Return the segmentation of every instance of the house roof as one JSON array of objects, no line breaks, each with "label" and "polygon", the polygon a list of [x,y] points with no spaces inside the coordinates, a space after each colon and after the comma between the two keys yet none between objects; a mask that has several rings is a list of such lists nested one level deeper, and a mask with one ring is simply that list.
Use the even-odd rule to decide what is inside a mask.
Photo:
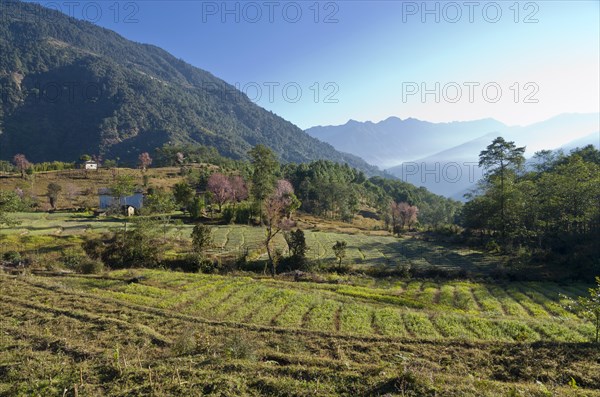
[{"label": "house roof", "polygon": [[[112,190],[109,188],[99,188],[98,190],[98,194],[101,195],[107,195],[112,196]],[[143,194],[143,191],[139,189],[135,190],[131,196],[139,194]]]}]

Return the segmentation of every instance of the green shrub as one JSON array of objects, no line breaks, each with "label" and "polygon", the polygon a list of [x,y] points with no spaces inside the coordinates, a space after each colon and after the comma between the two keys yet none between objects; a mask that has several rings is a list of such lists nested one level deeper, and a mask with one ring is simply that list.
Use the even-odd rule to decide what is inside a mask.
[{"label": "green shrub", "polygon": [[223,208],[222,214],[222,218],[224,222],[228,224],[232,223],[239,224],[249,224],[252,217],[253,212],[251,206],[245,203],[236,205],[236,207],[230,206]]},{"label": "green shrub", "polygon": [[100,259],[105,249],[104,240],[109,238],[105,236],[104,238],[97,238],[87,239],[82,245],[82,247],[88,256],[93,259]]},{"label": "green shrub", "polygon": [[102,273],[105,269],[104,264],[100,260],[96,260],[88,258],[86,258],[73,269],[78,272],[84,274],[97,274]]},{"label": "green shrub", "polygon": [[495,240],[491,240],[486,244],[485,249],[489,252],[493,253],[497,253],[501,252],[501,247]]},{"label": "green shrub", "polygon": [[308,271],[309,269],[308,262],[305,257],[290,256],[288,257],[284,257],[279,260],[278,267],[282,272],[288,272],[297,270]]},{"label": "green shrub", "polygon": [[225,355],[229,358],[236,359],[241,359],[254,361],[257,357],[256,356],[256,341],[254,341],[242,334],[235,333],[225,341],[223,346]]},{"label": "green shrub", "polygon": [[89,259],[89,258],[84,250],[80,248],[79,249],[75,248],[70,248],[62,251],[61,256],[61,261],[64,266],[70,269],[76,270],[83,262]]},{"label": "green shrub", "polygon": [[233,207],[229,206],[226,207],[222,209],[222,218],[225,223],[229,224],[234,222],[235,218],[236,211]]},{"label": "green shrub", "polygon": [[157,268],[161,265],[164,253],[167,247],[165,240],[160,235],[160,225],[155,220],[149,219],[137,218],[131,227],[126,231],[122,230],[118,231],[111,236],[107,240],[94,243],[86,243],[86,248],[96,255],[95,249],[99,250],[102,261],[107,265],[114,269],[136,267]]},{"label": "green shrub", "polygon": [[193,249],[196,254],[203,255],[206,250],[212,245],[212,241],[211,228],[208,226],[200,224],[197,224],[193,229],[191,236],[192,238],[192,245]]},{"label": "green shrub", "polygon": [[187,355],[195,353],[197,349],[197,342],[192,328],[185,328],[181,334],[174,340],[172,347],[173,353],[177,355]]},{"label": "green shrub", "polygon": [[201,254],[196,253],[192,253],[187,256],[184,261],[177,261],[177,267],[185,272],[196,273],[198,272],[206,274],[211,274],[218,273],[221,267],[218,261],[212,260],[206,257]]},{"label": "green shrub", "polygon": [[219,262],[217,260],[213,260],[205,258],[205,259],[200,262],[199,267],[199,272],[207,274],[218,273],[221,267]]},{"label": "green shrub", "polygon": [[22,257],[20,253],[16,251],[9,251],[5,253],[4,252],[3,259],[4,261],[8,262],[13,265],[17,265],[18,263],[22,261]]},{"label": "green shrub", "polygon": [[249,224],[253,214],[252,207],[248,204],[240,204],[236,207],[235,214],[235,223],[238,224],[242,224],[246,225]]},{"label": "green shrub", "polygon": [[190,217],[193,219],[199,219],[202,215],[203,212],[205,208],[205,202],[203,197],[195,197],[192,201],[188,209],[190,213]]}]

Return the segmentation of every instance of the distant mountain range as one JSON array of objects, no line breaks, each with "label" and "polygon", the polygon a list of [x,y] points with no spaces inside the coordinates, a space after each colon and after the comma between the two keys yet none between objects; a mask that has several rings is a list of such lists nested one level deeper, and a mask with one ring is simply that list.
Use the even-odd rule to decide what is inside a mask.
[{"label": "distant mountain range", "polygon": [[438,152],[461,143],[481,136],[488,132],[499,131],[507,127],[503,124],[493,119],[487,119],[467,122],[433,123],[411,118],[403,120],[396,117],[392,117],[377,123],[368,121],[362,122],[351,120],[343,126],[321,126],[310,128],[305,131],[314,137],[331,144],[339,150],[355,154],[369,162],[382,168],[392,167],[407,161],[416,160]]},{"label": "distant mountain range", "polygon": [[142,151],[150,151],[164,144],[202,144],[216,147],[221,154],[233,158],[244,158],[251,147],[262,143],[272,148],[284,162],[300,162],[323,159],[349,164],[371,175],[381,173],[355,155],[341,153],[328,144],[311,137],[295,125],[256,105],[232,86],[209,73],[194,67],[154,46],[132,42],[111,31],[35,4],[17,1],[2,2],[0,14],[0,159],[8,160],[16,153],[23,153],[32,161],[73,161],[83,154],[101,154],[110,158],[120,157],[122,161],[133,161]]},{"label": "distant mountain range", "polygon": [[423,186],[437,194],[459,199],[481,178],[482,172],[477,166],[479,153],[497,137],[501,136],[519,146],[527,146],[526,156],[530,157],[538,150],[564,148],[566,151],[589,144],[600,145],[600,114],[564,114],[545,121],[527,126],[510,127],[492,119],[447,123],[431,123],[414,119],[403,120],[393,117],[378,123],[351,121],[341,126],[317,127],[307,129],[308,133],[331,144],[338,149],[355,154],[378,166],[385,168],[387,172],[417,186]]}]

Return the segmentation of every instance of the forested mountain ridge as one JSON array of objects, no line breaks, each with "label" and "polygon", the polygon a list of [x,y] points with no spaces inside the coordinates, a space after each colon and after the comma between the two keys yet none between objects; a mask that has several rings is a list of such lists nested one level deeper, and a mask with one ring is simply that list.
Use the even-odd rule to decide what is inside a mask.
[{"label": "forested mountain ridge", "polygon": [[251,147],[260,143],[270,146],[284,162],[301,162],[324,158],[356,167],[371,175],[379,172],[356,156],[338,152],[330,145],[311,137],[291,123],[253,103],[235,88],[206,71],[194,67],[155,46],[131,42],[114,32],[37,5],[18,1],[2,2],[0,9],[0,99],[0,158],[9,159],[16,153],[23,153],[32,161],[64,160],[71,161],[86,153],[131,160],[143,151],[150,151],[165,144],[202,144],[216,147],[221,154],[233,158],[244,158]]}]

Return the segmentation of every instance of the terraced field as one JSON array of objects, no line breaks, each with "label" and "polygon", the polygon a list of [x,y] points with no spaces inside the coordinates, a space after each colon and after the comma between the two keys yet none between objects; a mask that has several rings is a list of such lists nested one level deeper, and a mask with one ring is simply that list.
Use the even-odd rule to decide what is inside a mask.
[{"label": "terraced field", "polygon": [[321,396],[336,395],[359,396],[485,396],[600,395],[600,349],[586,341],[591,335],[591,326],[562,309],[557,292],[580,293],[585,286],[577,285],[565,290],[554,284],[514,284],[503,286],[458,282],[439,284],[428,282],[368,281],[361,286],[297,283],[278,280],[196,275],[146,270],[135,273],[146,278],[140,283],[127,284],[131,273],[120,271],[97,277],[72,276],[54,277],[25,276],[13,277],[0,275],[0,326],[0,396],[27,395],[97,396],[102,395],[208,395],[231,396],[258,395]]},{"label": "terraced field", "polygon": [[[50,395],[73,396],[154,396],[171,395],[264,396],[600,396],[600,348],[590,343],[595,327],[566,310],[559,293],[569,296],[584,295],[588,286],[582,284],[528,283],[487,283],[463,281],[432,281],[323,275],[327,283],[295,282],[287,278],[273,278],[206,275],[142,269],[115,271],[97,276],[70,275],[50,276],[0,276],[0,396]],[[484,274],[495,265],[495,258],[474,252],[408,238],[327,232],[314,229],[305,231],[312,261],[333,263],[332,245],[339,239],[348,242],[347,262],[355,267],[378,266],[444,267]],[[28,254],[51,253],[56,257],[63,248],[80,244],[83,236],[121,227],[121,220],[89,218],[64,214],[19,214],[23,223],[15,228],[0,230],[0,254],[12,248]],[[231,256],[246,251],[255,259],[262,259],[264,229],[244,226],[215,226],[213,230],[213,254]],[[186,237],[192,230],[188,224],[172,231]],[[130,278],[142,276],[141,283],[129,283]],[[285,248],[282,237],[276,243]]]},{"label": "terraced field", "polygon": [[[393,266],[409,265],[413,267],[427,267],[434,266],[447,269],[463,269],[476,272],[484,272],[490,269],[495,263],[493,259],[473,251],[453,249],[427,242],[411,239],[400,239],[389,236],[376,236],[360,234],[345,234],[329,232],[306,230],[305,235],[309,249],[307,256],[313,260],[331,262],[335,260],[332,247],[338,240],[347,242],[347,255],[345,259],[347,263],[356,266],[374,266],[378,265]],[[264,237],[264,231],[259,227],[237,226],[218,226],[213,229],[213,239],[217,253],[239,253],[246,248],[251,251],[260,251]],[[283,250],[286,246],[283,237],[279,236],[276,242]]]},{"label": "terraced field", "polygon": [[363,286],[335,284],[295,283],[281,280],[215,276],[144,270],[139,273],[145,278],[143,283],[127,284],[120,279],[129,275],[128,271],[112,272],[113,279],[82,277],[69,277],[62,280],[63,285],[95,293],[107,298],[174,311],[211,320],[362,335],[381,335],[425,340],[456,339],[474,341],[523,341],[584,342],[592,339],[594,328],[565,309],[558,294],[585,294],[586,285],[571,285],[568,290],[551,283],[512,283],[504,285],[493,285],[470,282],[446,282],[441,284],[417,281],[388,283],[384,286],[375,284]]},{"label": "terraced field", "polygon": [[[312,260],[331,264],[335,259],[332,247],[338,239],[346,242],[348,247],[346,260],[347,264],[360,267],[381,265],[393,267],[408,265],[415,268],[432,266],[445,269],[462,269],[476,273],[488,272],[496,263],[496,259],[477,252],[411,239],[399,239],[394,237],[359,234],[345,234],[306,229],[305,233],[309,250],[306,255]],[[17,216],[22,223],[17,227],[0,229],[0,234],[19,236],[56,236],[67,237],[107,231],[123,227],[123,220],[115,219],[99,219],[72,214],[25,213]],[[213,253],[217,255],[240,255],[247,250],[255,260],[267,258],[264,248],[264,228],[234,225],[232,226],[213,226]],[[192,225],[178,225],[170,233],[178,233],[185,237],[190,237]],[[278,234],[276,243],[284,252],[287,246],[282,236]]]},{"label": "terraced field", "polygon": [[79,235],[92,232],[105,232],[123,227],[123,220],[115,218],[97,218],[92,215],[79,213],[60,213],[32,212],[30,213],[21,213],[11,214],[11,217],[20,222],[18,226],[0,228],[0,234],[9,235],[27,235],[32,236],[55,235],[61,235],[65,236],[74,235]]}]

